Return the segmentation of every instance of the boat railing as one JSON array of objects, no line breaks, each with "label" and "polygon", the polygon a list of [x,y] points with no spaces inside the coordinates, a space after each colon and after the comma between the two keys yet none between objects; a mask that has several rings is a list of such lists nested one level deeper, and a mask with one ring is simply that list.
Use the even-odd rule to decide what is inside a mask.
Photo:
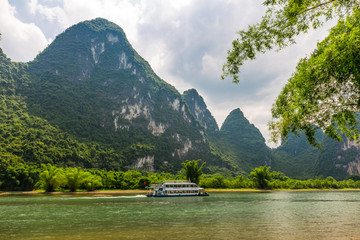
[{"label": "boat railing", "polygon": [[148,186],[145,187],[148,189],[154,189],[159,187],[164,184],[169,184],[173,183],[182,184],[188,184],[193,182],[186,180],[166,180],[161,182],[160,182],[156,184],[151,184]]},{"label": "boat railing", "polygon": [[191,181],[187,180],[166,180],[161,183],[191,183]]}]

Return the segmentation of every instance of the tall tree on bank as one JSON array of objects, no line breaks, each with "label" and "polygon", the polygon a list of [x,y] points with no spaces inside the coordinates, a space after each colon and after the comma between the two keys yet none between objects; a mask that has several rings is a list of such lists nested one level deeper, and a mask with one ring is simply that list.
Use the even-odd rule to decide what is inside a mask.
[{"label": "tall tree on bank", "polygon": [[202,174],[203,174],[202,170],[205,164],[206,164],[205,162],[199,167],[198,165],[201,160],[201,159],[197,160],[191,160],[193,161],[186,160],[186,162],[182,164],[184,168],[186,175],[186,179],[187,179],[197,184],[199,183],[199,179]]},{"label": "tall tree on bank", "polygon": [[91,173],[83,171],[80,167],[76,168],[67,168],[65,174],[66,184],[70,189],[70,191],[75,192],[82,184],[90,182],[91,178],[93,177]]},{"label": "tall tree on bank", "polygon": [[272,189],[271,182],[273,180],[270,172],[270,167],[265,166],[261,166],[263,167],[260,167],[253,169],[249,175],[249,176],[253,181],[255,185],[254,186],[255,188],[262,189]]},{"label": "tall tree on bank", "polygon": [[360,77],[359,73],[360,65],[360,33],[359,29],[360,13],[360,0],[266,0],[263,4],[268,8],[261,22],[251,26],[247,30],[238,31],[239,38],[233,41],[232,49],[228,51],[227,61],[224,65],[222,78],[231,77],[235,83],[239,82],[238,75],[241,66],[248,60],[255,60],[257,52],[264,53],[274,48],[279,50],[295,43],[294,38],[312,28],[317,29],[330,20],[335,19],[339,22],[331,31],[329,35],[323,42],[319,43],[317,48],[309,58],[305,58],[300,61],[295,72],[282,91],[272,109],[273,120],[268,124],[273,133],[272,140],[286,139],[288,132],[297,134],[304,131],[310,143],[316,144],[315,131],[320,128],[330,137],[341,140],[340,131],[350,138],[358,140],[359,132],[355,127],[357,123],[355,113],[360,110]]},{"label": "tall tree on bank", "polygon": [[43,164],[42,166],[43,170],[40,174],[39,177],[40,178],[36,185],[36,187],[41,189],[45,189],[46,192],[53,192],[57,188],[65,183],[65,177],[62,169],[52,165],[48,164],[47,165]]}]

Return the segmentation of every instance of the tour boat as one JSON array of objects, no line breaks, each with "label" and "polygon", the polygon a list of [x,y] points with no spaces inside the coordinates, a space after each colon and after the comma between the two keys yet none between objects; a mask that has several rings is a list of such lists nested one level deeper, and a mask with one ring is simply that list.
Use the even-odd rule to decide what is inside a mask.
[{"label": "tour boat", "polygon": [[210,195],[206,192],[196,184],[189,181],[180,181],[176,180],[178,181],[165,181],[159,184],[154,184],[149,187],[146,187],[150,190],[150,194],[145,195],[148,197],[170,197],[191,196],[208,196]]}]

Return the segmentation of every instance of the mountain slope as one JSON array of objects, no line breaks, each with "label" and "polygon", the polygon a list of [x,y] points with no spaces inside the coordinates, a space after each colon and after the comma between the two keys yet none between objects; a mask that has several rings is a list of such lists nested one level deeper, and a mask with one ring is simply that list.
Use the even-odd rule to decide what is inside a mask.
[{"label": "mountain slope", "polygon": [[248,173],[255,167],[266,165],[271,165],[272,158],[270,150],[265,144],[265,140],[259,130],[245,118],[240,109],[234,109],[225,120],[218,134],[213,138],[215,143],[214,144],[219,151],[227,154],[230,161],[239,169]]},{"label": "mountain slope", "polygon": [[41,53],[28,66],[29,80],[26,84],[20,84],[18,90],[26,99],[31,114],[42,118],[79,139],[110,147],[118,154],[124,156],[124,162],[121,168],[143,168],[150,171],[175,171],[181,169],[181,162],[187,159],[196,159],[200,158],[212,160],[213,156],[210,151],[203,128],[190,112],[187,106],[176,89],[159,78],[152,70],[150,66],[131,46],[121,28],[107,20],[99,18],[91,21],[86,21],[75,25],[61,34]]},{"label": "mountain slope", "polygon": [[212,115],[210,111],[208,109],[203,99],[198,93],[195,89],[192,89],[188,90],[183,93],[183,97],[189,108],[196,118],[204,127],[208,133],[213,134],[219,131],[219,129],[215,119]]},{"label": "mountain slope", "polygon": [[289,176],[296,178],[313,178],[317,176],[331,176],[337,179],[343,179],[350,175],[360,175],[360,145],[344,137],[344,142],[339,142],[328,137],[319,131],[316,137],[321,146],[322,150],[310,145],[307,141],[306,137],[303,133],[298,137],[294,135],[289,135],[287,143],[282,144],[278,148],[273,150],[274,155],[273,168],[284,173]]},{"label": "mountain slope", "polygon": [[278,148],[272,150],[274,155],[274,159],[272,163],[272,168],[277,171],[285,173],[285,175],[300,179],[313,178],[315,174],[316,163],[320,153],[319,149],[310,145],[309,144],[305,135],[303,133],[300,137],[290,134],[286,143],[282,143]]},{"label": "mountain slope", "polygon": [[[17,85],[21,84],[26,86],[29,81],[29,77],[27,73],[27,64],[19,63],[14,63],[0,50],[0,149],[0,175],[5,174],[12,167],[17,167],[29,165],[34,165],[38,166],[42,163],[47,163],[71,166],[79,166],[91,168],[115,168],[119,166],[123,158],[120,154],[115,154],[113,150],[100,145],[88,143],[86,144],[78,141],[67,133],[53,126],[43,119],[30,114],[26,102],[26,97],[17,94]],[[112,166],[107,165],[105,159],[111,159],[115,160]]]}]

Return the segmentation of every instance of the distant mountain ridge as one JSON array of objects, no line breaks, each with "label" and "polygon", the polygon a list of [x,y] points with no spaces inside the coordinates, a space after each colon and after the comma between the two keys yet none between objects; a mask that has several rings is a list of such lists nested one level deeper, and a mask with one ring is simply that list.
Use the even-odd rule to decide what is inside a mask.
[{"label": "distant mountain ridge", "polygon": [[290,136],[287,144],[283,144],[276,149],[268,148],[259,130],[248,121],[240,109],[233,110],[227,117],[220,129],[203,99],[195,89],[190,89],[181,94],[172,86],[157,76],[146,61],[134,50],[120,27],[102,18],[75,24],[61,34],[42,52],[30,63],[14,63],[0,50],[0,109],[1,123],[0,140],[1,165],[8,166],[23,164],[36,165],[47,163],[63,166],[78,166],[90,168],[121,170],[134,169],[149,171],[178,172],[182,167],[181,163],[187,160],[200,159],[207,162],[205,172],[210,173],[237,174],[248,174],[253,168],[264,165],[272,166],[272,170],[281,171],[290,177],[305,178],[321,175],[341,178],[360,173],[360,146],[350,141],[339,143],[329,139],[319,132],[319,138],[323,145],[324,151],[309,146],[303,137]]}]

